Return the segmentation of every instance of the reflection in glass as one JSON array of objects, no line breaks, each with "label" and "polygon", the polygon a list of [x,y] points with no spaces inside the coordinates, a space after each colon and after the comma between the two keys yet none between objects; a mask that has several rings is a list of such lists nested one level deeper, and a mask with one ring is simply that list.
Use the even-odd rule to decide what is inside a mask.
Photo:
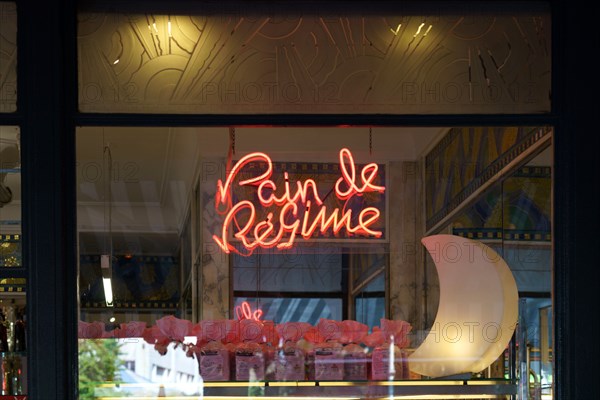
[{"label": "reflection in glass", "polygon": [[26,296],[26,278],[1,278],[0,284],[0,394],[9,395],[27,395],[27,319]]},{"label": "reflection in glass", "polygon": [[[452,218],[451,223],[443,229],[456,235],[481,240],[500,254],[510,267],[517,284],[520,296],[519,319],[519,328],[514,339],[518,344],[510,344],[506,355],[487,372],[493,376],[516,376],[521,384],[518,392],[533,399],[551,399],[553,395],[552,328],[552,236],[552,145],[547,142],[484,192]],[[435,315],[435,300],[430,300],[428,316]],[[435,276],[430,274],[433,284],[430,296],[435,299]],[[510,365],[510,358],[514,359],[516,369]]]},{"label": "reflection in glass", "polygon": [[385,300],[385,273],[381,272],[369,283],[365,286],[354,297],[355,316],[355,320],[365,324],[371,328],[379,325],[381,318],[385,318],[386,313]]},{"label": "reflection in glass", "polygon": [[20,136],[18,127],[10,126],[0,126],[0,268],[5,267],[22,267],[21,228],[21,189]]},{"label": "reflection in glass", "polygon": [[317,324],[321,318],[337,320],[342,320],[342,299],[318,298],[300,298],[296,297],[276,298],[267,298],[263,297],[259,299],[238,297],[234,299],[234,308],[241,306],[243,302],[248,302],[253,311],[259,309],[263,311],[261,319],[277,323],[294,322],[307,322],[313,325]]},{"label": "reflection in glass", "polygon": [[[512,146],[520,147],[520,156],[541,154],[551,135],[551,128],[478,128],[474,130],[399,127],[378,129],[309,127],[299,128],[269,127],[236,128],[234,133],[227,127],[197,128],[86,127],[77,129],[77,206],[79,250],[80,351],[82,356],[103,352],[114,353],[107,359],[116,374],[88,385],[109,397],[125,382],[151,396],[159,394],[157,386],[177,386],[174,396],[216,393],[208,386],[200,387],[200,356],[223,356],[224,347],[237,357],[240,344],[249,358],[256,355],[248,340],[236,343],[226,329],[234,329],[260,309],[260,320],[280,324],[305,321],[314,329],[323,319],[322,331],[339,332],[337,321],[350,320],[366,325],[375,340],[355,339],[371,363],[374,348],[385,356],[387,331],[397,333],[400,361],[394,363],[403,370],[392,379],[427,379],[411,371],[405,359],[428,333],[439,302],[435,271],[420,242],[427,224],[427,204],[443,210],[445,201],[454,201],[453,183],[464,183],[456,164],[480,158],[505,169],[477,175],[490,181],[483,192],[473,192],[467,206],[461,204],[442,231],[483,241],[503,255],[516,279],[522,296],[548,297],[547,281],[551,276],[550,242],[551,212],[547,199],[552,185],[544,165],[525,165],[525,158],[513,158]],[[352,150],[358,165],[379,164],[384,193],[361,193],[358,203],[375,202],[381,209],[383,238],[333,234],[302,238],[290,249],[275,247],[256,249],[248,256],[226,252],[217,244],[227,213],[215,200],[221,183],[237,160],[249,153],[263,151],[273,159],[272,182],[280,189],[319,174],[319,195],[325,198],[343,175],[339,156],[342,145]],[[244,201],[260,208],[260,222],[283,223],[268,214],[279,204],[263,205],[257,198],[258,185],[241,185],[239,176],[232,181],[239,187],[225,208]],[[510,378],[511,355],[508,351],[480,375],[497,379],[517,391]],[[237,235],[247,218],[242,214],[231,225],[230,240],[237,245],[244,239]],[[475,132],[486,132],[487,144],[469,148],[471,141],[478,142]],[[248,165],[244,177],[265,170],[265,166]],[[312,331],[309,347],[328,343]],[[106,279],[110,282],[113,303],[107,304]],[[369,178],[357,172],[355,185]],[[248,315],[236,311],[246,302]],[[254,343],[274,350],[278,344]],[[466,140],[458,146],[448,136]],[[284,224],[298,215],[284,215]],[[410,336],[400,328],[410,326]],[[540,375],[549,370],[540,364]],[[339,198],[340,209],[348,204]],[[246,236],[261,234],[255,229]],[[429,178],[439,183],[428,186]]]}]

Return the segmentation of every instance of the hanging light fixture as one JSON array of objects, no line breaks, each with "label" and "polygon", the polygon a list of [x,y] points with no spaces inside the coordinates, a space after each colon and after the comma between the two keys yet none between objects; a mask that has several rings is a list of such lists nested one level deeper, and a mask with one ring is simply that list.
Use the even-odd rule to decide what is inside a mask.
[{"label": "hanging light fixture", "polygon": [[108,307],[113,307],[114,301],[112,287],[112,259],[113,255],[112,242],[112,194],[111,190],[112,174],[112,157],[109,145],[104,145],[103,154],[104,171],[108,172],[104,174],[105,178],[104,218],[106,234],[104,241],[104,252],[101,256],[101,266],[102,280],[106,305]]}]

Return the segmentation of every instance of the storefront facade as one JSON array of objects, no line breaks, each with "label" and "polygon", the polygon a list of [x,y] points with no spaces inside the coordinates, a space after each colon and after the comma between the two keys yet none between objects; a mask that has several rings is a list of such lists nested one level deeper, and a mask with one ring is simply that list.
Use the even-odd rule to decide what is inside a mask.
[{"label": "storefront facade", "polygon": [[[262,151],[276,163],[306,161],[324,169],[342,165],[354,156],[363,166],[373,155],[386,169],[377,176],[403,182],[403,188],[422,185],[427,189],[428,177],[436,176],[435,168],[415,173],[414,157],[390,155],[384,138],[403,127],[413,127],[417,138],[431,137],[422,148],[412,147],[413,152],[429,157],[431,166],[443,164],[440,154],[461,158],[451,151],[452,138],[495,129],[507,148],[523,139],[533,158],[551,143],[551,165],[550,226],[551,244],[549,255],[553,269],[542,292],[551,293],[554,316],[554,396],[559,399],[598,398],[593,382],[598,350],[594,335],[598,324],[590,312],[597,278],[593,236],[589,231],[597,220],[598,189],[591,183],[598,168],[597,137],[582,134],[590,128],[596,103],[587,76],[593,76],[590,65],[581,62],[580,55],[587,53],[589,44],[578,39],[593,28],[573,20],[573,8],[554,3],[532,5],[547,10],[551,28],[547,71],[530,65],[532,101],[523,101],[499,111],[484,101],[479,108],[468,108],[472,101],[466,86],[446,85],[444,89],[405,87],[403,93],[422,97],[413,103],[404,97],[405,109],[397,113],[398,103],[378,108],[367,101],[336,108],[319,96],[330,96],[327,85],[307,103],[298,105],[299,86],[279,87],[283,101],[271,104],[270,85],[204,87],[205,96],[187,108],[177,108],[177,102],[148,104],[123,101],[132,93],[117,92],[96,102],[97,89],[110,87],[93,71],[94,21],[72,2],[37,5],[34,9],[19,1],[17,5],[18,47],[16,110],[0,113],[0,126],[19,126],[22,180],[22,267],[3,271],[3,278],[26,278],[28,391],[29,398],[78,398],[78,323],[96,312],[85,304],[79,273],[85,266],[85,255],[105,253],[96,249],[83,253],[95,222],[106,234],[106,209],[119,213],[124,206],[82,197],[80,175],[86,173],[99,189],[105,182],[93,175],[90,165],[102,167],[102,158],[86,157],[86,149],[113,141],[112,156],[118,157],[119,145],[133,156],[118,158],[120,168],[110,172],[127,177],[140,145],[119,143],[119,138],[127,137],[140,144],[152,129],[173,130],[175,137],[191,126],[201,131],[203,149],[222,143],[216,167],[227,162],[226,151],[233,152],[232,162],[251,151]],[[404,222],[411,213],[408,194],[398,195],[397,187],[363,177],[363,182],[386,188],[397,197],[381,199],[388,223],[363,227],[363,239],[395,234],[411,245],[427,234],[442,233],[445,224],[462,216],[439,208],[454,199],[431,200],[430,209],[421,210],[423,231],[409,230]],[[235,268],[242,270],[245,265],[226,259],[220,272],[229,268],[223,288],[216,272],[215,286],[203,281],[192,298],[192,312],[179,316],[195,322],[210,319],[230,318],[243,300],[278,296],[245,285],[235,286]],[[389,261],[385,279],[383,317],[408,320],[416,327],[431,324],[436,307],[420,306],[402,297],[404,292],[393,288],[421,285],[424,275],[407,282],[406,276],[394,275],[406,259]],[[95,12],[106,13],[110,23],[119,24],[124,15],[195,15],[199,6],[183,2],[175,12],[162,5],[133,4],[123,11],[115,2]],[[348,4],[347,15],[374,14],[373,18],[404,13],[431,14],[421,8],[449,11],[439,4],[395,6],[386,3],[365,5],[357,2]],[[340,288],[340,296],[327,295],[326,303],[340,300],[342,312],[332,319],[358,319],[359,301],[351,302],[352,288]],[[256,13],[308,14],[312,4],[282,2],[275,4],[258,3]],[[174,218],[190,222],[189,231],[197,220],[206,226],[208,207],[187,205]],[[502,21],[502,9],[513,5],[477,2],[464,10],[476,14],[479,7]],[[200,241],[214,246],[221,260],[227,235],[215,228],[206,233],[222,239]],[[217,175],[204,179],[205,186],[198,186],[199,195],[214,196],[218,189]],[[314,158],[302,158],[303,141],[293,141],[294,136],[317,142],[326,136],[340,139],[303,149]],[[455,234],[476,234],[465,217],[448,229]],[[246,13],[246,4],[212,5],[213,9],[227,9],[227,16]],[[103,52],[115,66],[126,59],[118,50]],[[480,61],[475,45],[467,56],[470,66]],[[381,252],[389,258],[413,253],[387,249]],[[337,11],[341,3],[322,4],[323,12]],[[147,29],[165,29],[165,37],[171,38],[171,20],[165,25]],[[181,161],[188,166],[195,158],[183,156],[186,143],[181,144]],[[331,185],[336,178],[327,175],[317,186]],[[393,24],[390,35],[403,33],[401,23]],[[353,153],[337,152],[354,141]],[[405,215],[394,214],[394,204],[405,208]],[[274,139],[286,137],[284,147],[276,147]],[[273,174],[283,174],[292,165],[284,165]],[[413,37],[429,33],[425,24]],[[190,253],[194,256],[211,254],[202,246],[203,251]],[[446,128],[442,133],[426,131],[432,127]],[[537,292],[532,284],[519,292]],[[538,42],[530,45],[539,52],[544,46]],[[445,148],[433,137],[445,137]],[[498,232],[504,236],[507,229],[503,224]],[[179,146],[175,139],[164,146]],[[322,290],[329,293],[339,289],[326,287]],[[90,207],[82,214],[82,201]],[[395,246],[389,236],[385,246]],[[367,314],[378,306],[371,302]],[[204,154],[202,160],[210,161],[211,154]],[[544,98],[536,90],[552,94]],[[501,198],[509,185],[500,188]],[[445,22],[442,15],[433,24]],[[188,211],[197,217],[185,219]],[[435,295],[423,301],[436,302]],[[417,177],[408,185],[406,177]],[[290,174],[292,181],[302,179]]]}]

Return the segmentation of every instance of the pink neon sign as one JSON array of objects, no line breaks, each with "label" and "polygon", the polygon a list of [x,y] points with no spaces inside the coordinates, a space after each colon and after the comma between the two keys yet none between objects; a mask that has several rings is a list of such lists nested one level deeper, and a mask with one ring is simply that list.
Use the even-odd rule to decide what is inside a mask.
[{"label": "pink neon sign", "polygon": [[235,306],[235,312],[238,318],[238,320],[249,319],[256,321],[260,321],[261,315],[262,317],[263,311],[259,308],[255,309],[253,312],[250,305],[247,301],[243,301],[240,306]]},{"label": "pink neon sign", "polygon": [[[322,234],[330,230],[335,236],[344,230],[348,236],[382,237],[382,231],[376,229],[373,225],[379,220],[381,213],[377,207],[368,206],[359,211],[346,207],[347,202],[355,196],[361,196],[367,193],[383,193],[386,187],[375,184],[379,167],[376,163],[366,164],[358,172],[350,149],[342,148],[339,154],[339,163],[341,175],[336,181],[332,189],[338,199],[345,202],[343,207],[336,207],[329,211],[320,195],[318,184],[312,179],[291,183],[288,173],[284,171],[284,183],[280,189],[271,178],[273,173],[273,164],[269,156],[260,152],[251,153],[241,158],[233,167],[224,182],[218,179],[215,203],[217,209],[224,206],[225,212],[220,236],[213,235],[213,239],[225,253],[235,252],[244,255],[250,255],[256,248],[267,248],[290,249],[298,236],[309,240],[317,231]],[[258,203],[248,200],[241,200],[233,205],[232,190],[234,183],[240,187],[255,186]],[[264,164],[267,168],[257,175],[246,179],[241,178],[242,172],[247,165],[256,162]],[[274,210],[267,213],[266,218],[257,221],[257,205]],[[240,252],[231,242],[230,235],[233,231],[233,238],[241,243],[246,253]]]}]

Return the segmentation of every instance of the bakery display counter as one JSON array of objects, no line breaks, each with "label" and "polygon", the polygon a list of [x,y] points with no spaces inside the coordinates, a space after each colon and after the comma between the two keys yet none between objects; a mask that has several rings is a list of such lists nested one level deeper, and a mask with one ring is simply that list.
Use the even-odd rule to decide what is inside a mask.
[{"label": "bakery display counter", "polygon": [[517,394],[517,386],[509,380],[485,380],[471,379],[469,380],[425,380],[403,381],[375,381],[355,382],[333,381],[261,382],[207,382],[192,385],[180,384],[115,384],[109,383],[98,386],[96,394],[99,400],[110,400],[126,397],[132,399],[148,399],[157,397],[175,399],[186,399],[201,396],[203,400],[246,399],[250,398],[273,399],[328,399],[332,400],[371,399],[508,399]]}]

